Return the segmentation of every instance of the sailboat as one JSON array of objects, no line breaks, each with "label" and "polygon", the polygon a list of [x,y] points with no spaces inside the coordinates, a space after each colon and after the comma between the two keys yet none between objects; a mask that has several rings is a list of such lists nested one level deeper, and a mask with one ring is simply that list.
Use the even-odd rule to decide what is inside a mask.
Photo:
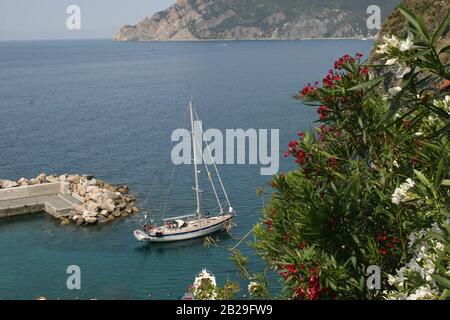
[{"label": "sailboat", "polygon": [[211,172],[205,161],[202,161],[205,167],[207,175],[217,202],[219,210],[218,215],[212,215],[208,212],[202,214],[200,196],[201,191],[199,183],[198,155],[197,152],[200,146],[195,147],[194,143],[197,142],[196,135],[194,128],[194,111],[197,120],[199,120],[191,99],[189,104],[189,108],[191,127],[192,149],[194,157],[195,198],[196,202],[196,206],[195,213],[186,215],[163,219],[163,225],[157,226],[152,220],[150,224],[144,224],[142,229],[134,230],[134,236],[139,241],[166,242],[186,240],[205,236],[231,227],[232,220],[235,215],[235,212],[231,205],[215,162],[208,144],[206,144],[212,163],[220,185],[228,206],[228,212],[225,213],[221,202],[213,181]]}]

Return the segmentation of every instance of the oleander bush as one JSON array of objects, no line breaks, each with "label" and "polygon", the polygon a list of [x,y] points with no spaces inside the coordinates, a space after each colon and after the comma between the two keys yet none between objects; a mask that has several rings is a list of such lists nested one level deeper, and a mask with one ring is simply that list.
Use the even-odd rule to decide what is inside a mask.
[{"label": "oleander bush", "polygon": [[[308,84],[295,98],[303,100],[307,107],[317,107],[321,125],[314,132],[300,132],[297,139],[289,143],[285,156],[293,159],[299,168],[274,177],[272,184],[274,192],[264,211],[262,221],[255,226],[253,247],[266,263],[267,269],[254,275],[247,269],[247,259],[236,250],[232,256],[244,278],[249,280],[249,294],[258,299],[270,299],[265,275],[270,269],[280,275],[282,291],[278,297],[293,299],[447,299],[450,292],[450,265],[449,172],[450,152],[449,137],[450,119],[450,64],[443,62],[442,56],[450,52],[450,45],[437,51],[436,43],[448,30],[450,18],[449,13],[434,32],[427,30],[421,21],[404,7],[399,7],[400,11],[409,24],[408,38],[385,37],[376,50],[382,62],[376,66],[363,63],[361,54],[339,58],[322,81]],[[368,266],[378,266],[381,271],[381,288],[369,289],[366,283]],[[386,76],[374,76],[385,73],[395,83],[386,92],[383,88]]]}]

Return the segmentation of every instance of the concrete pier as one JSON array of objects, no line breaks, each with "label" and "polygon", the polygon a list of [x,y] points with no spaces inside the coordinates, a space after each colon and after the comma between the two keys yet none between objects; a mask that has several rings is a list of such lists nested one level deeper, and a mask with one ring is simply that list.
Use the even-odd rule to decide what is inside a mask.
[{"label": "concrete pier", "polygon": [[48,183],[35,185],[10,188],[0,190],[0,218],[29,214],[44,211],[57,218],[68,216],[75,206],[82,203],[81,199],[72,196],[69,188],[69,184],[65,182],[58,182],[56,183]]}]

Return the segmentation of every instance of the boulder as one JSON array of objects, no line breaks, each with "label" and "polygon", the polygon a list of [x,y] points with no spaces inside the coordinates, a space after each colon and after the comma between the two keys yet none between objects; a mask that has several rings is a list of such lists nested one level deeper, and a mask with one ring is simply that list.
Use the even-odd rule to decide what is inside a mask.
[{"label": "boulder", "polygon": [[109,214],[110,213],[106,210],[101,210],[100,215],[105,216],[103,217],[107,217]]},{"label": "boulder", "polygon": [[42,173],[40,174],[35,178],[41,183],[42,183],[46,181],[46,174],[44,173]]},{"label": "boulder", "polygon": [[80,217],[78,218],[76,223],[77,225],[78,226],[83,225],[85,221],[84,222],[84,218],[82,216],[78,216]]},{"label": "boulder", "polygon": [[99,215],[98,218],[98,223],[105,223],[109,221],[108,218],[102,215]]},{"label": "boulder", "polygon": [[67,179],[69,182],[75,184],[79,184],[81,179],[82,178],[78,175],[69,175]]},{"label": "boulder", "polygon": [[103,187],[105,190],[113,192],[117,192],[118,191],[116,186],[114,186],[110,184],[105,183]]},{"label": "boulder", "polygon": [[22,177],[18,182],[20,186],[24,186],[28,185],[28,179]]},{"label": "boulder", "polygon": [[19,186],[20,185],[16,182],[11,180],[3,180],[2,183],[1,187],[4,188],[11,188]]},{"label": "boulder", "polygon": [[111,199],[105,199],[105,200],[98,203],[99,207],[104,210],[107,210],[109,212],[113,212],[115,209],[114,201]]},{"label": "boulder", "polygon": [[133,207],[132,211],[133,209],[133,213],[139,213],[140,211],[137,207]]},{"label": "boulder", "polygon": [[89,193],[98,193],[100,192],[100,188],[94,185],[87,185],[86,188],[86,192]]},{"label": "boulder", "polygon": [[66,175],[60,175],[59,177],[59,181],[62,182],[66,182]]},{"label": "boulder", "polygon": [[91,212],[96,212],[98,209],[98,204],[96,202],[92,201],[88,201],[85,205],[87,210]]},{"label": "boulder", "polygon": [[133,213],[134,203],[130,203],[126,208],[125,211],[127,214],[131,214]]},{"label": "boulder", "polygon": [[94,224],[97,223],[98,219],[95,217],[85,217],[84,219],[86,223],[90,224]]},{"label": "boulder", "polygon": [[77,192],[80,196],[85,197],[85,196],[87,192],[86,187],[79,185],[77,187]]},{"label": "boulder", "polygon": [[40,180],[37,179],[37,178],[33,178],[28,181],[28,185],[35,185],[40,184]]},{"label": "boulder", "polygon": [[66,218],[61,218],[61,220],[60,224],[63,225],[67,225],[71,222]]},{"label": "boulder", "polygon": [[127,207],[127,203],[122,199],[120,199],[117,204],[117,205],[115,206],[121,210],[125,209]]},{"label": "boulder", "polygon": [[46,179],[47,182],[52,183],[58,182],[60,181],[58,177],[54,175],[50,175],[52,176],[47,176]]},{"label": "boulder", "polygon": [[113,211],[112,216],[115,216],[113,217],[117,218],[121,216],[121,211],[117,209]]}]

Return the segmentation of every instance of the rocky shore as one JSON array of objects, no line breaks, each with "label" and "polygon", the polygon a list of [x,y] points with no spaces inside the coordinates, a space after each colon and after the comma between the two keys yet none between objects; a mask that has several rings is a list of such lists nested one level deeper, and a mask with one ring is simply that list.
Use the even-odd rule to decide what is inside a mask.
[{"label": "rocky shore", "polygon": [[70,192],[73,197],[80,203],[75,205],[71,213],[61,218],[61,224],[75,223],[79,226],[110,222],[120,218],[125,218],[140,211],[135,205],[135,198],[129,192],[128,186],[124,185],[116,185],[110,184],[96,178],[92,175],[64,174],[59,176],[55,175],[48,175],[41,173],[37,177],[29,179],[23,177],[17,181],[0,179],[0,189],[14,188],[17,187],[59,182],[68,183]]}]

